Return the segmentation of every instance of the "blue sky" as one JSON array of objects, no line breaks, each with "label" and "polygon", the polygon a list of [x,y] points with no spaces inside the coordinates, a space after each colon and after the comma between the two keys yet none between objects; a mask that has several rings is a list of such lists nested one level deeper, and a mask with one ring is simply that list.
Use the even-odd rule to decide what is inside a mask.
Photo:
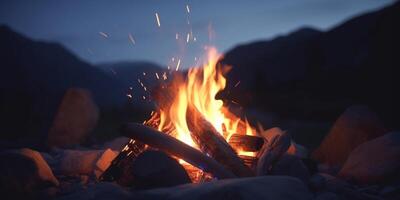
[{"label": "blue sky", "polygon": [[[152,0],[137,1],[133,0],[39,0],[33,1],[19,0],[0,0],[0,24],[5,24],[29,37],[40,40],[53,41],[61,43],[85,61],[92,63],[112,62],[133,60],[150,61],[165,65],[171,62],[172,57],[182,59],[182,68],[193,64],[195,58],[201,54],[204,45],[210,44],[215,45],[222,53],[241,43],[267,39],[290,32],[303,26],[309,26],[323,30],[328,29],[351,17],[370,11],[378,9],[393,3],[392,0],[266,0],[254,0],[250,1],[240,0],[200,0],[196,1]],[[157,26],[155,13],[158,12],[161,26]],[[214,36],[210,41],[209,34],[210,27],[215,32]],[[190,41],[186,43],[187,33],[193,33],[189,35]],[[136,44],[128,38],[130,33]],[[190,13],[187,12],[186,5],[189,5]],[[104,37],[100,32],[104,33],[109,37]],[[178,40],[175,38],[178,32]]]}]

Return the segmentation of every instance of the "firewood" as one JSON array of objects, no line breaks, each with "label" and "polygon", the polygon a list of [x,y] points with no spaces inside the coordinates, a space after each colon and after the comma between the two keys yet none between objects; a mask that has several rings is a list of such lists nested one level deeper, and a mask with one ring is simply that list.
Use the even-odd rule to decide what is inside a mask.
[{"label": "firewood", "polygon": [[235,174],[240,177],[254,176],[253,171],[247,166],[244,163],[238,156],[235,151],[226,141],[215,129],[208,121],[204,119],[200,112],[198,112],[196,108],[190,107],[187,112],[187,121],[190,132],[191,130],[191,135],[196,144],[200,147],[201,150],[213,158]]},{"label": "firewood", "polygon": [[287,133],[283,132],[280,134],[278,134],[273,137],[268,141],[266,141],[261,149],[258,153],[257,158],[258,156],[258,160],[256,170],[256,174],[259,175],[264,175],[268,174],[272,167],[288,149],[291,143],[291,139],[289,135]]},{"label": "firewood", "polygon": [[244,163],[252,169],[254,169],[258,159],[259,158],[251,156],[243,155],[239,155],[239,156],[244,162]]},{"label": "firewood", "polygon": [[116,181],[122,185],[124,185],[124,179],[125,179],[124,175],[127,170],[129,170],[130,166],[129,166],[135,158],[145,150],[145,145],[142,143],[135,140],[131,139],[114,159],[111,163],[109,167],[103,172],[99,178],[100,181]]},{"label": "firewood", "polygon": [[167,153],[182,159],[196,167],[206,172],[211,173],[215,177],[220,179],[233,178],[237,177],[233,173],[226,169],[220,164],[212,158],[208,157],[199,151],[172,137],[166,134],[160,132],[152,128],[145,126],[141,124],[133,123],[125,123],[121,128],[122,134],[128,137],[142,142],[152,147],[163,151]]},{"label": "firewood", "polygon": [[256,152],[260,150],[264,143],[264,139],[262,137],[247,135],[233,134],[229,140],[229,144],[237,150],[240,150],[252,152]]}]

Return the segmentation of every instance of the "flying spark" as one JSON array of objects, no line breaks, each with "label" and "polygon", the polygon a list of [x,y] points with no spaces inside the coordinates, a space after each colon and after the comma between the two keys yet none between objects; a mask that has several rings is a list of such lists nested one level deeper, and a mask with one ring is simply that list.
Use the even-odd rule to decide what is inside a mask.
[{"label": "flying spark", "polygon": [[176,40],[180,39],[179,38],[179,34],[177,32],[175,35]]},{"label": "flying spark", "polygon": [[190,9],[189,5],[186,5],[187,14],[188,13],[190,13]]},{"label": "flying spark", "polygon": [[134,46],[136,43],[131,33],[129,33],[129,39]]},{"label": "flying spark", "polygon": [[132,97],[132,95],[131,94],[127,94],[126,96],[131,99]]},{"label": "flying spark", "polygon": [[157,72],[155,74],[157,79],[159,79],[159,76]]},{"label": "flying spark", "polygon": [[240,83],[240,81],[238,81],[235,85],[234,87],[237,87]]},{"label": "flying spark", "polygon": [[106,38],[110,37],[109,36],[107,33],[103,32],[100,31],[99,33],[102,37]]},{"label": "flying spark", "polygon": [[176,71],[180,70],[179,69],[180,64],[181,60],[179,59],[176,67]]},{"label": "flying spark", "polygon": [[190,38],[190,34],[188,32],[187,34],[187,37],[186,40],[188,44]]},{"label": "flying spark", "polygon": [[156,11],[155,15],[158,27],[160,27],[160,19],[158,14]]}]

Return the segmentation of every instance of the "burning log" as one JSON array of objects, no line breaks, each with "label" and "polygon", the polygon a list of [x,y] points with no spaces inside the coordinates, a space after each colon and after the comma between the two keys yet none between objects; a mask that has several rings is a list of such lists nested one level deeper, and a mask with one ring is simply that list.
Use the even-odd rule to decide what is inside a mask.
[{"label": "burning log", "polygon": [[142,153],[145,149],[145,145],[142,143],[135,140],[131,139],[122,150],[114,159],[111,163],[110,165],[103,173],[99,178],[100,181],[116,181],[123,185],[125,185],[125,178],[127,177],[122,177],[129,168],[133,160],[135,160],[138,155]]},{"label": "burning log", "polygon": [[268,173],[272,167],[288,149],[289,148],[291,143],[291,139],[289,135],[284,132],[280,133],[282,134],[278,134],[271,138],[270,141],[266,141],[263,146],[259,152],[257,156],[258,157],[258,161],[256,169],[256,174],[259,175],[264,175],[268,174]]},{"label": "burning log", "polygon": [[135,139],[153,147],[180,158],[206,172],[213,174],[213,176],[220,179],[231,178],[237,177],[221,165],[217,162],[211,158],[206,156],[199,151],[172,137],[166,134],[160,132],[152,128],[144,126],[145,125],[134,123],[127,123],[122,126],[121,131],[125,136]]},{"label": "burning log", "polygon": [[190,129],[192,138],[202,151],[209,155],[217,161],[233,172],[236,176],[243,177],[254,176],[254,174],[250,168],[244,164],[244,163],[238,156],[235,151],[226,141],[221,134],[217,132],[213,126],[206,120],[202,116],[194,107],[188,109],[187,116],[187,121],[189,129]]},{"label": "burning log", "polygon": [[260,150],[264,143],[264,139],[260,137],[248,135],[246,135],[235,134],[231,136],[229,140],[229,144],[234,148],[238,150],[240,150],[252,152],[256,152]]}]

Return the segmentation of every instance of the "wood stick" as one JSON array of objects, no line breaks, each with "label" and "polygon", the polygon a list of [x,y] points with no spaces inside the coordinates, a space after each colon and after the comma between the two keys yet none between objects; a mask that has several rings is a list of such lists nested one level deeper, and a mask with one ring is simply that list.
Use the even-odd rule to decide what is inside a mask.
[{"label": "wood stick", "polygon": [[208,121],[204,119],[200,112],[198,112],[196,108],[190,107],[187,112],[187,123],[193,139],[203,152],[207,153],[209,155],[228,169],[232,171],[236,176],[243,177],[254,176],[253,171],[247,166],[244,163],[238,156],[235,151],[226,141],[215,129]]},{"label": "wood stick", "polygon": [[252,152],[256,152],[260,150],[264,143],[264,139],[261,137],[248,135],[234,134],[233,134],[229,140],[229,144],[237,150],[240,150]]},{"label": "wood stick", "polygon": [[291,143],[291,139],[289,135],[284,132],[280,133],[282,134],[278,134],[271,138],[269,141],[265,142],[263,146],[259,152],[257,157],[259,158],[257,164],[256,170],[256,174],[259,176],[268,174],[272,167],[288,149]]},{"label": "wood stick", "polygon": [[211,173],[215,177],[220,179],[233,178],[237,177],[234,174],[225,168],[220,164],[211,158],[205,155],[199,151],[172,137],[166,134],[160,132],[152,128],[144,126],[145,125],[134,123],[125,123],[121,128],[121,133],[127,137],[135,139],[153,147],[175,156],[180,158],[206,172]]}]

